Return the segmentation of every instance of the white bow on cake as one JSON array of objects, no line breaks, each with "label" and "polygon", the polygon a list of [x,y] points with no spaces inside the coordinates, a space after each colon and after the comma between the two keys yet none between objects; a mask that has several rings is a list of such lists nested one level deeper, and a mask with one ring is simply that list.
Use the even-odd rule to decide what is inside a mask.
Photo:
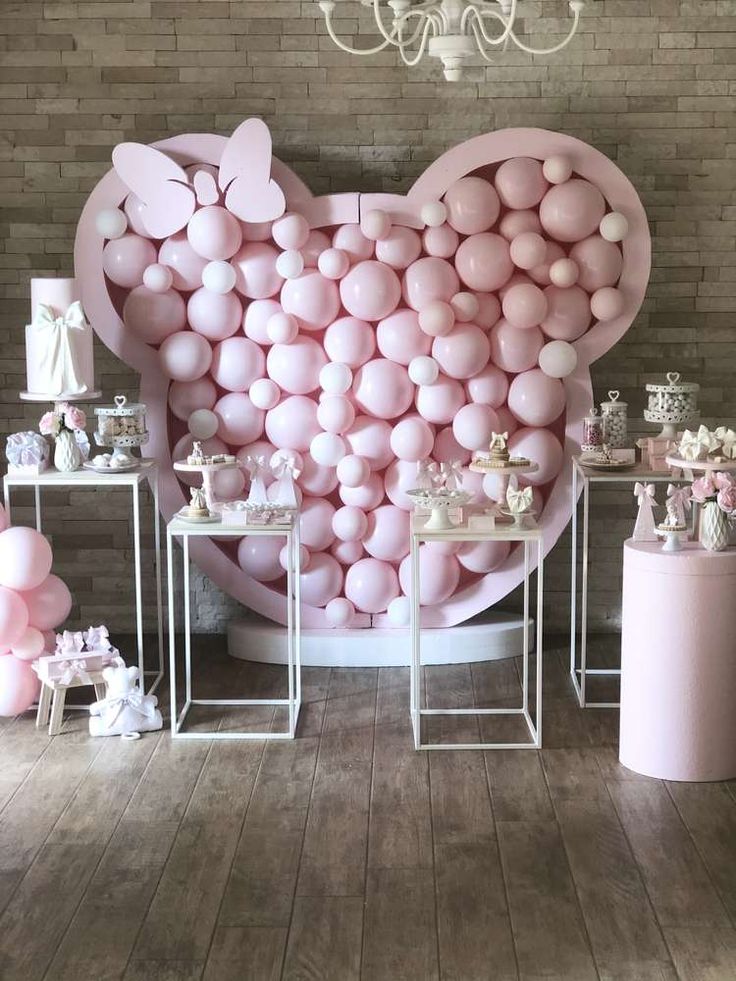
[{"label": "white bow on cake", "polygon": [[88,391],[88,386],[76,373],[73,345],[73,332],[83,330],[88,326],[80,301],[74,301],[63,316],[55,317],[53,308],[43,303],[38,304],[31,328],[44,335],[40,369],[48,379],[52,391],[69,394],[82,394]]}]

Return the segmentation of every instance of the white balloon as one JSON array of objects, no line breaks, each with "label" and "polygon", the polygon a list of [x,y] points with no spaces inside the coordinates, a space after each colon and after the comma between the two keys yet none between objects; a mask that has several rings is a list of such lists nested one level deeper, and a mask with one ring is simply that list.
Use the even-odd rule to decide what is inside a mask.
[{"label": "white balloon", "polygon": [[115,239],[119,238],[127,231],[128,225],[127,217],[124,212],[117,208],[103,209],[97,213],[95,220],[96,229],[101,236],[106,239]]},{"label": "white balloon", "polygon": [[562,288],[567,288],[573,286],[577,282],[579,275],[579,268],[577,264],[574,260],[567,258],[561,258],[554,261],[549,268],[549,277],[553,285]]},{"label": "white balloon", "polygon": [[422,207],[420,213],[421,220],[429,227],[437,227],[441,225],[446,221],[447,215],[447,209],[443,202],[438,201],[425,203]]},{"label": "white balloon", "polygon": [[346,454],[347,449],[345,441],[335,433],[321,432],[312,439],[310,446],[310,454],[316,463],[329,467],[335,467]]},{"label": "white balloon", "polygon": [[346,252],[337,248],[328,248],[319,255],[317,264],[319,272],[327,278],[336,280],[342,278],[347,272],[350,266],[350,258]]},{"label": "white balloon", "polygon": [[279,275],[285,279],[295,279],[299,277],[304,270],[304,258],[298,250],[290,249],[281,253],[276,260],[276,270]]},{"label": "white balloon", "polygon": [[543,165],[543,174],[546,180],[553,184],[561,184],[568,180],[572,174],[572,165],[569,159],[562,155],[557,155],[548,158]]},{"label": "white balloon", "polygon": [[228,262],[221,260],[216,260],[208,263],[204,268],[202,272],[202,282],[204,287],[213,292],[220,294],[225,294],[229,292],[234,288],[236,280],[236,272],[233,266]]},{"label": "white balloon", "polygon": [[539,365],[542,371],[547,375],[554,378],[564,378],[571,374],[577,366],[578,358],[576,350],[570,343],[560,340],[555,340],[546,344],[539,353]]},{"label": "white balloon", "polygon": [[146,288],[156,293],[161,293],[165,292],[171,288],[173,281],[173,275],[170,268],[165,265],[158,263],[153,263],[144,269],[143,278],[143,283]]},{"label": "white balloon", "polygon": [[345,364],[337,362],[330,362],[321,369],[319,376],[319,382],[322,389],[329,394],[345,394],[350,388],[353,381],[353,377],[351,369]]},{"label": "white balloon", "polygon": [[204,440],[212,438],[216,434],[219,424],[218,416],[210,410],[206,409],[196,409],[188,416],[188,429],[193,438],[199,440]]},{"label": "white balloon", "polygon": [[410,617],[410,602],[408,596],[398,596],[391,601],[387,608],[387,613],[388,619],[392,626],[398,628],[408,626]]},{"label": "white balloon", "polygon": [[612,212],[605,215],[601,221],[599,228],[601,236],[606,240],[610,242],[619,242],[623,240],[628,233],[629,228],[628,221],[622,213],[618,212]]},{"label": "white balloon", "polygon": [[389,214],[384,211],[379,209],[375,209],[367,212],[360,218],[360,230],[367,239],[372,240],[379,240],[384,239],[390,234],[391,228],[391,220]]},{"label": "white balloon", "polygon": [[277,384],[269,378],[262,378],[254,381],[251,385],[248,394],[252,403],[259,409],[268,411],[276,406],[279,402],[281,393]]},{"label": "white balloon", "polygon": [[355,614],[355,608],[352,602],[344,597],[336,597],[328,602],[325,608],[325,618],[330,626],[335,627],[345,627],[349,626],[353,619]]},{"label": "white balloon", "polygon": [[408,374],[411,381],[416,385],[431,385],[437,380],[439,373],[439,367],[437,363],[433,358],[424,355],[413,358],[408,365]]}]

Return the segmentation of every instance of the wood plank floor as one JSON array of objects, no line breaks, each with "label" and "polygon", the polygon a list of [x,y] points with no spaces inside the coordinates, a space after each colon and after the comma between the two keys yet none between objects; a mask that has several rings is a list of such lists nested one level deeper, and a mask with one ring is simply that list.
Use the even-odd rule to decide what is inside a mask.
[{"label": "wood plank floor", "polygon": [[[30,714],[0,726],[0,979],[6,981],[204,981],[542,981],[733,981],[736,977],[736,784],[670,784],[638,776],[617,764],[617,712],[578,709],[569,689],[563,647],[552,644],[545,658],[544,750],[535,751],[415,753],[408,720],[408,671],[401,669],[304,669],[305,706],[295,742],[172,742],[167,732],[147,734],[138,742],[88,739],[85,713],[68,712],[62,734],[52,739],[36,730]],[[518,664],[506,663],[427,669],[426,688],[435,704],[513,705],[518,699]],[[219,639],[196,639],[197,684],[212,694],[278,691],[282,670],[230,661]],[[282,725],[281,711],[236,709],[217,718],[219,727]],[[444,718],[439,722],[444,736],[466,742],[481,734],[476,718]]]}]

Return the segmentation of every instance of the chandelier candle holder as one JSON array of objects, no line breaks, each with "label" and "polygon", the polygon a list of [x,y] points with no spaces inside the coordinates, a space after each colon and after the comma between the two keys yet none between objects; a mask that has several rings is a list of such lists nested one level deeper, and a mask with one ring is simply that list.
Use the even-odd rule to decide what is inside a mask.
[{"label": "chandelier candle holder", "polygon": [[357,49],[340,40],[334,30],[333,17],[337,4],[332,0],[320,0],[319,4],[330,37],[341,50],[353,55],[368,56],[392,47],[398,50],[403,61],[409,67],[416,66],[425,54],[442,61],[446,81],[458,81],[464,79],[467,62],[479,56],[487,62],[493,63],[496,51],[505,51],[510,44],[529,54],[538,55],[554,54],[567,46],[577,32],[585,0],[568,0],[572,21],[568,34],[558,43],[546,48],[531,47],[522,41],[515,32],[521,5],[515,0],[426,0],[414,4],[409,0],[387,0],[382,9],[380,0],[360,0],[362,6],[372,9],[377,30],[382,39],[376,46]]}]

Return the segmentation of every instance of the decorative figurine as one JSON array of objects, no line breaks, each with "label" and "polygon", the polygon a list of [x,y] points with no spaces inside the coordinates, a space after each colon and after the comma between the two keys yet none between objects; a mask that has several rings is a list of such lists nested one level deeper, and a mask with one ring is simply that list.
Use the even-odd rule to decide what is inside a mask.
[{"label": "decorative figurine", "polygon": [[191,518],[210,517],[210,512],[207,505],[205,491],[201,488],[191,488],[190,503],[188,509],[188,516]]},{"label": "decorative figurine", "polygon": [[204,466],[206,463],[206,458],[203,452],[201,441],[194,441],[193,444],[191,453],[187,457],[187,464],[195,466]]},{"label": "decorative figurine", "polygon": [[687,525],[686,516],[686,512],[690,511],[692,495],[690,487],[679,487],[670,483],[667,488],[667,500],[666,505],[669,516],[671,504],[674,508],[677,519],[676,524],[685,526]]},{"label": "decorative figurine", "polygon": [[634,494],[638,501],[639,508],[635,525],[632,536],[634,541],[645,542],[653,542],[657,540],[653,511],[653,507],[657,505],[655,497],[655,487],[653,483],[645,484],[637,482],[634,488]]},{"label": "decorative figurine", "polygon": [[508,448],[508,432],[500,433],[493,432],[489,448],[490,459],[499,463],[508,463],[510,456]]}]

